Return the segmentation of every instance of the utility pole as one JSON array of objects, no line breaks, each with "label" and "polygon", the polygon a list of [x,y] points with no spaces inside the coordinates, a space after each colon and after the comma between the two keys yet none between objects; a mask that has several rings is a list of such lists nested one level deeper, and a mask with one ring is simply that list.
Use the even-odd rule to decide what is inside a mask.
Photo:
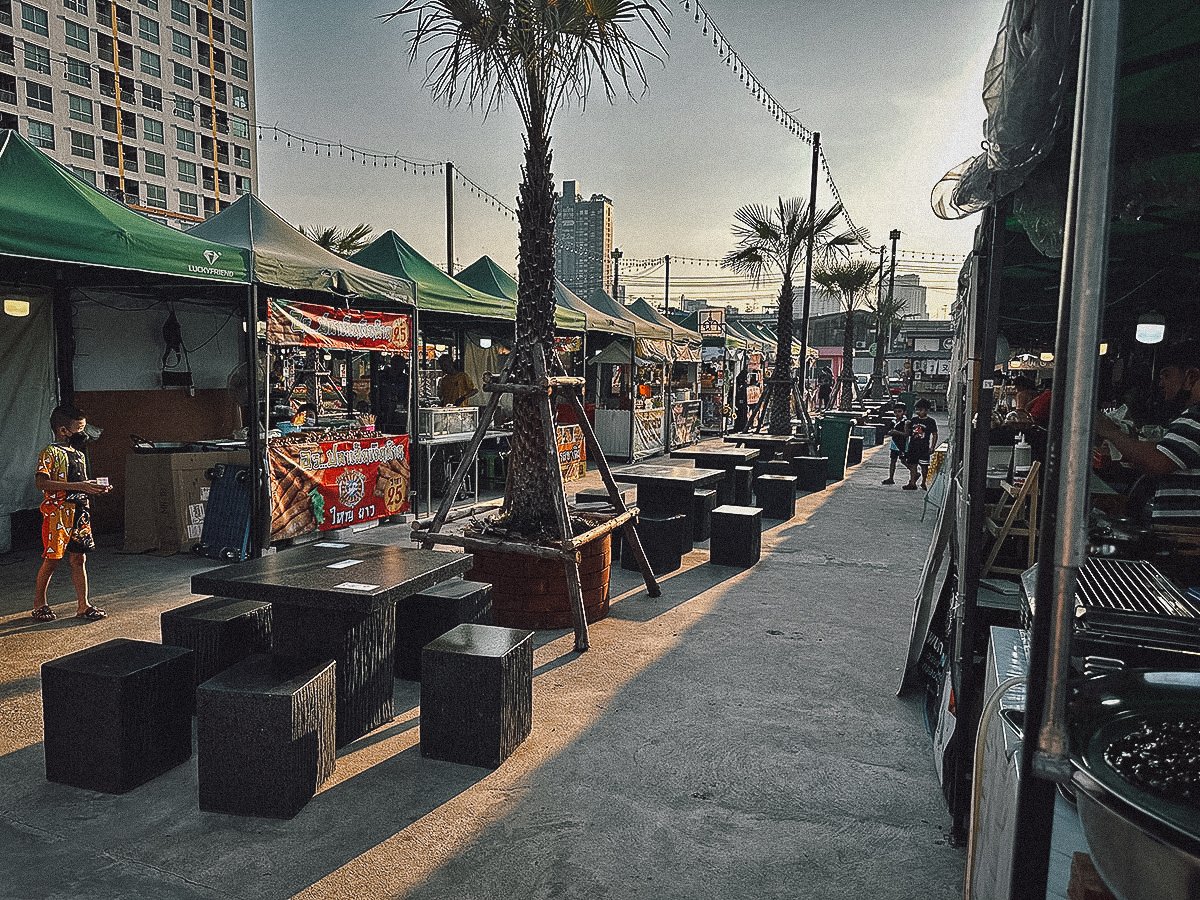
[{"label": "utility pole", "polygon": [[619,267],[620,261],[623,255],[619,248],[614,248],[611,252],[611,257],[613,261],[613,299],[620,303],[619,282]]},{"label": "utility pole", "polygon": [[671,258],[668,254],[664,256],[666,269],[665,270],[665,283],[664,306],[664,312],[669,311],[670,291],[670,266]]},{"label": "utility pole", "polygon": [[812,285],[812,266],[815,238],[815,225],[817,194],[817,179],[820,162],[820,132],[813,132],[809,209],[809,231],[805,262],[805,276],[800,334],[801,350],[800,369],[798,379],[799,395],[803,400],[805,393],[808,354]]},{"label": "utility pole", "polygon": [[[869,385],[871,398],[880,401],[883,397],[883,376],[885,365],[884,361],[886,349],[883,343],[883,270],[886,245],[880,245],[877,281],[877,308],[875,354],[875,364]],[[890,347],[890,338],[886,347]]]},{"label": "utility pole", "polygon": [[893,229],[889,235],[891,242],[891,255],[888,294],[888,301],[889,307],[894,301],[894,285],[896,265],[896,261],[897,243],[901,235],[900,229]]},{"label": "utility pole", "polygon": [[448,160],[445,164],[446,184],[446,225],[447,259],[446,270],[449,275],[454,275],[454,215],[453,196],[454,164]]}]

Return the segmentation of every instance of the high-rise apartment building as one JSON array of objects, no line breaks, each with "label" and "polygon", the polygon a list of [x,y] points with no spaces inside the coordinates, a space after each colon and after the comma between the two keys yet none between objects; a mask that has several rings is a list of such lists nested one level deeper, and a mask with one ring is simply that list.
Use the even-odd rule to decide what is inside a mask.
[{"label": "high-rise apartment building", "polygon": [[251,0],[125,0],[0,0],[0,127],[15,129],[79,176],[132,208],[182,227],[201,220],[257,186],[257,166]]},{"label": "high-rise apartment building", "polygon": [[572,291],[584,298],[598,288],[611,295],[613,279],[610,259],[613,246],[613,214],[611,198],[595,193],[588,201],[582,198],[576,181],[568,180],[563,182],[563,192],[557,203],[555,256],[557,277]]}]

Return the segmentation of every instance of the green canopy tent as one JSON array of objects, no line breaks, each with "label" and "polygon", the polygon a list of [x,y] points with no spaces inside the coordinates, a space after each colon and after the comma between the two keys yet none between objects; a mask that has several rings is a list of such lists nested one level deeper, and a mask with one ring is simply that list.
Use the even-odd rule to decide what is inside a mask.
[{"label": "green canopy tent", "polygon": [[390,306],[398,303],[412,306],[415,299],[412,280],[378,272],[343,258],[317,245],[284,220],[254,195],[246,194],[204,222],[192,227],[186,234],[199,238],[222,242],[249,251],[252,281],[257,284],[290,290],[332,294],[351,301]]},{"label": "green canopy tent", "polygon": [[[457,280],[468,286],[493,296],[507,299],[513,304],[514,318],[518,287],[517,282],[492,259],[485,255],[458,273]],[[585,309],[579,305],[583,303],[556,280],[556,305],[555,318],[557,329],[569,331],[580,332],[591,330]]]},{"label": "green canopy tent", "polygon": [[629,311],[650,323],[667,329],[671,332],[673,342],[680,347],[689,348],[698,348],[702,342],[699,333],[669,319],[664,316],[643,298],[639,298],[627,306]]},{"label": "green canopy tent", "polygon": [[[84,402],[113,434],[129,434],[124,413],[158,421],[156,402],[171,408],[188,407],[187,425],[196,427],[213,408],[201,405],[204,399],[225,398],[226,368],[252,352],[254,315],[249,300],[249,260],[243,249],[192,237],[147,218],[108,198],[12,131],[0,130],[0,281],[5,299],[0,335],[0,411],[0,516],[35,506],[39,498],[28,475],[29,462],[46,441],[48,415],[57,398],[76,403],[76,341],[88,352],[90,342],[109,352],[92,358],[83,371]],[[160,307],[177,302],[184,322],[203,316],[228,323],[242,307],[250,323],[245,339],[226,336],[196,361],[217,361],[222,390],[194,396],[163,390],[157,374],[162,345],[150,343],[168,312]],[[125,443],[105,439],[91,453],[95,470],[113,476],[114,494],[96,500],[97,528],[121,522]],[[112,331],[75,335],[74,325],[85,299],[81,291],[105,309],[103,318]],[[140,392],[138,405],[123,401],[131,379],[148,381],[153,390]],[[187,426],[161,420],[159,431]],[[251,383],[246,389],[250,407],[257,401]],[[254,451],[259,433],[251,428],[249,442]],[[133,296],[136,302],[124,307],[118,300]]]},{"label": "green canopy tent", "polygon": [[[723,347],[729,350],[743,350],[747,348],[747,339],[737,333],[733,329],[726,327],[723,336],[702,337],[702,345],[708,347]],[[699,312],[692,312],[678,321],[679,325],[689,331],[698,332],[699,322]]]},{"label": "green canopy tent", "polygon": [[629,308],[617,302],[603,290],[595,289],[587,299],[587,304],[599,312],[615,320],[622,320],[632,328],[632,332],[637,338],[650,341],[672,341],[674,337],[672,330],[668,327],[651,322],[631,312]]}]

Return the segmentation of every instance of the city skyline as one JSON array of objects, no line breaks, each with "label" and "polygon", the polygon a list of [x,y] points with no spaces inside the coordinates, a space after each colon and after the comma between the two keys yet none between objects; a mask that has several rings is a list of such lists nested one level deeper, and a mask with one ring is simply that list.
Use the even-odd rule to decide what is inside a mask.
[{"label": "city skyline", "polygon": [[[820,4],[799,17],[789,3],[741,4],[716,0],[705,5],[739,55],[797,120],[820,132],[832,173],[855,223],[870,229],[872,244],[882,243],[891,227],[902,230],[900,273],[906,272],[905,250],[961,255],[969,249],[975,221],[941,222],[929,211],[928,193],[942,173],[977,151],[982,132],[981,76],[1003,9],[1001,0],[967,5],[931,0],[908,3],[901,17],[867,3]],[[614,200],[615,242],[628,261],[663,256],[717,259],[732,247],[730,229],[737,206],[807,193],[811,148],[778,124],[730,71],[690,13],[672,4],[667,59],[648,67],[649,90],[634,102],[621,96],[611,105],[594,98],[585,111],[566,109],[554,123],[555,180],[575,180]],[[439,106],[422,85],[424,58],[408,66],[405,23],[371,18],[394,8],[382,3],[369,9],[302,2],[287,7],[262,2],[257,10],[259,122],[350,146],[385,151],[423,162],[453,161],[458,170],[507,206],[513,206],[520,175],[520,130],[510,107],[484,117],[477,108]],[[320,158],[267,132],[260,144],[261,196],[296,225],[369,223],[378,230],[394,228],[434,261],[445,263],[445,180],[334,155]],[[455,196],[455,247],[458,266],[485,254],[514,269],[516,227],[510,217],[460,183]],[[934,312],[951,300],[955,275],[945,266],[920,271]],[[678,260],[671,275],[682,283],[724,273]],[[631,293],[651,296],[656,280],[639,282],[635,268],[622,269],[622,282]],[[818,205],[827,207],[833,199],[822,179]]]}]

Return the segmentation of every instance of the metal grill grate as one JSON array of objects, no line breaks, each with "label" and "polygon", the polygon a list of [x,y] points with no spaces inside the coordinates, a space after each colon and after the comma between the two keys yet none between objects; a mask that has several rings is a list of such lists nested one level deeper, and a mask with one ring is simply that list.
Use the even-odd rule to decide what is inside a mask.
[{"label": "metal grill grate", "polygon": [[1200,621],[1200,608],[1181,593],[1150,564],[1144,561],[1091,558],[1081,570],[1077,590],[1077,604],[1083,616],[1092,611],[1122,612],[1136,615]]}]

